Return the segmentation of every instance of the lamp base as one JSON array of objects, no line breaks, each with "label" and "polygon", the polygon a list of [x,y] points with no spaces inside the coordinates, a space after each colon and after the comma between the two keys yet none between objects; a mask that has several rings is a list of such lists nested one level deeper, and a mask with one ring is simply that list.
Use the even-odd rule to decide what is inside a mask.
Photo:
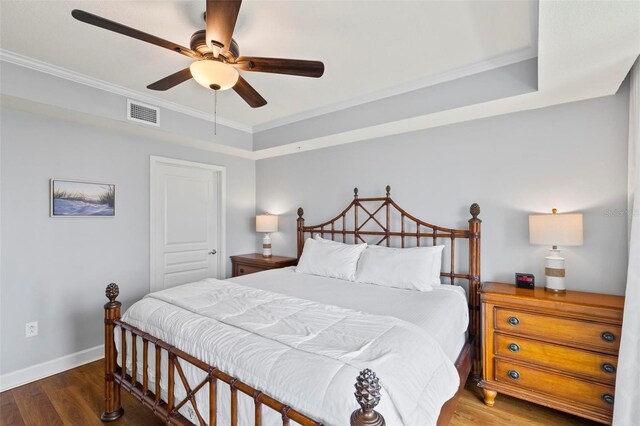
[{"label": "lamp base", "polygon": [[564,258],[560,256],[560,250],[554,247],[554,248],[550,250],[549,254],[545,259],[545,276],[546,280],[545,287],[545,291],[556,293],[566,293],[565,280]]},{"label": "lamp base", "polygon": [[265,235],[263,239],[263,251],[262,256],[265,258],[271,258],[272,256],[270,235],[266,232]]}]

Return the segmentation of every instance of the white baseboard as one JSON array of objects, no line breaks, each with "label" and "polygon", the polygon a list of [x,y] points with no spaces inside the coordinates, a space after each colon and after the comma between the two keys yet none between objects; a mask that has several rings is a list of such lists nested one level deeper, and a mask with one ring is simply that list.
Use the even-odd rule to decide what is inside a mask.
[{"label": "white baseboard", "polygon": [[52,360],[6,374],[0,375],[0,392],[4,391],[47,377],[79,366],[99,359],[104,357],[104,344]]}]

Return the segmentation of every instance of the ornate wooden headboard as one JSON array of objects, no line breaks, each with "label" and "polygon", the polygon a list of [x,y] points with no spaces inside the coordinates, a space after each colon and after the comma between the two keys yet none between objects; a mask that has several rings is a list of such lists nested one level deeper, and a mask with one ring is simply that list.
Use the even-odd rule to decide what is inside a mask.
[{"label": "ornate wooden headboard", "polygon": [[[386,195],[382,197],[362,198],[358,197],[358,188],[354,188],[354,198],[344,210],[332,219],[316,225],[305,226],[302,207],[298,209],[297,230],[297,257],[301,256],[306,234],[312,237],[316,234],[330,239],[348,243],[366,242],[372,244],[405,247],[425,245],[424,240],[429,245],[436,245],[440,243],[447,245],[448,262],[443,262],[443,267],[448,267],[448,271],[441,271],[441,277],[448,277],[451,284],[455,284],[457,280],[466,280],[468,284],[469,312],[470,316],[469,335],[473,341],[474,353],[473,373],[480,373],[480,350],[479,346],[480,314],[480,235],[481,221],[478,217],[481,208],[475,203],[470,206],[469,229],[454,229],[430,224],[411,215],[397,205],[390,197],[390,186],[386,186]],[[460,272],[460,265],[456,265],[456,244],[457,240],[468,240],[468,268],[466,272]],[[401,242],[397,245],[392,244],[392,239]]]}]

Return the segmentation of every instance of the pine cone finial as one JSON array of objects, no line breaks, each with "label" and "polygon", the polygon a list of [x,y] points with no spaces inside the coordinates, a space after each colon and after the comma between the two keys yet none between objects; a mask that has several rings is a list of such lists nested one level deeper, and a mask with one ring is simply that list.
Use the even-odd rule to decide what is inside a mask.
[{"label": "pine cone finial", "polygon": [[480,213],[480,207],[477,203],[473,203],[470,208],[470,212],[473,218],[473,219],[477,219],[477,217]]},{"label": "pine cone finial", "polygon": [[304,211],[302,207],[299,207],[297,211],[297,214],[299,218],[303,218],[302,217],[304,213]]},{"label": "pine cone finial", "polygon": [[354,394],[358,403],[365,412],[372,410],[377,406],[380,400],[380,391],[381,387],[379,383],[379,380],[374,372],[369,369],[364,369],[357,378],[355,386],[356,390]]},{"label": "pine cone finial", "polygon": [[117,297],[119,294],[119,289],[118,285],[114,283],[110,283],[106,288],[105,293],[106,297],[108,298],[110,302],[114,302]]},{"label": "pine cone finial", "polygon": [[379,380],[374,372],[369,369],[365,369],[357,376],[355,385],[356,391],[354,394],[358,403],[362,407],[352,413],[350,421],[350,426],[385,426],[385,421],[383,416],[373,409],[379,404],[381,396]]}]

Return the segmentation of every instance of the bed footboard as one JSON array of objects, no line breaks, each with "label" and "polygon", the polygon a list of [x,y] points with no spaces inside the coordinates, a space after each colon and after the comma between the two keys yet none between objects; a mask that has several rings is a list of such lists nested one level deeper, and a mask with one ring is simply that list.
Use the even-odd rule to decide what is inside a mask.
[{"label": "bed footboard", "polygon": [[[262,425],[262,410],[265,406],[281,414],[283,426],[289,425],[290,420],[304,426],[322,424],[317,421],[284,404],[228,374],[208,364],[125,322],[120,319],[121,303],[116,300],[120,290],[114,282],[106,287],[106,296],[110,301],[104,305],[105,313],[105,410],[101,416],[101,420],[106,422],[116,420],[124,414],[120,397],[121,387],[129,392],[169,425],[192,425],[190,421],[178,412],[187,402],[191,402],[199,425],[216,425],[217,386],[219,381],[227,384],[231,390],[230,409],[232,426],[238,426],[238,391],[254,399],[254,424],[258,426]],[[377,376],[370,370],[365,368],[356,379],[355,390],[356,401],[361,407],[352,413],[350,421],[351,426],[381,426],[385,424],[384,417],[374,410],[380,400],[380,386]],[[136,361],[139,349],[137,341],[139,337],[142,341],[142,382],[138,382],[137,362],[131,362],[131,374],[127,374],[126,366],[127,354],[127,332],[131,337],[131,359]],[[188,382],[180,362],[190,364],[204,371],[206,375],[203,381],[193,386]],[[161,361],[162,350],[168,354],[167,387],[167,401],[162,400],[160,384],[161,380]],[[206,420],[196,404],[195,395],[208,385],[210,413],[204,413]],[[155,351],[155,392],[149,391],[148,363],[149,350]],[[187,394],[183,400],[177,401],[175,396],[176,374]],[[117,352],[114,337],[114,330],[117,325],[121,330],[121,352]],[[120,367],[116,362],[120,355]],[[153,346],[150,350],[149,342]]]}]

